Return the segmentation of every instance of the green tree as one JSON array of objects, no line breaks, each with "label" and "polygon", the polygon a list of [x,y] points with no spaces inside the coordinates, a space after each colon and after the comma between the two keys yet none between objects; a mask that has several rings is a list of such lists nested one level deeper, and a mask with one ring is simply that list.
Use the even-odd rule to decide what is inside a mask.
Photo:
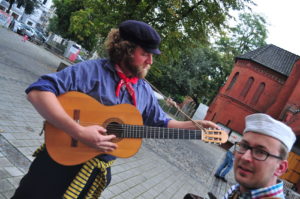
[{"label": "green tree", "polygon": [[222,32],[220,37],[216,43],[216,49],[221,53],[224,64],[224,68],[226,69],[226,77],[231,70],[233,66],[235,57],[256,49],[265,45],[266,45],[266,40],[268,31],[267,30],[267,24],[265,19],[261,16],[257,14],[243,13],[239,14],[239,18],[238,22],[235,26],[229,27],[226,31]]},{"label": "green tree", "polygon": [[211,48],[206,46],[202,46],[197,48],[191,48],[181,52],[178,61],[174,61],[169,65],[161,67],[160,68],[159,72],[151,69],[148,77],[149,81],[154,83],[156,88],[160,88],[161,92],[165,93],[165,95],[169,95],[173,97],[175,101],[179,102],[179,103],[183,100],[185,96],[190,96],[194,101],[197,106],[200,102],[207,103],[214,97],[218,90],[219,86],[218,82],[220,78],[222,79],[224,75],[223,73],[222,62],[221,58],[218,52]]},{"label": "green tree", "polygon": [[243,10],[248,4],[253,3],[252,0],[225,0],[221,1],[201,0],[181,1],[183,0],[165,0],[161,1],[157,0],[113,0],[87,0],[83,1],[75,0],[53,0],[57,17],[53,20],[58,20],[56,31],[64,37],[74,40],[90,51],[96,46],[100,37],[105,37],[111,28],[115,27],[122,21],[129,19],[133,19],[145,21],[157,29],[163,38],[163,42],[161,47],[164,52],[163,59],[168,60],[169,56],[179,56],[178,51],[183,48],[189,47],[197,41],[203,44],[208,43],[209,37],[213,32],[221,30],[227,17],[230,16],[229,9],[238,10]]},{"label": "green tree", "polygon": [[38,0],[8,0],[9,4],[9,6],[6,12],[9,13],[12,7],[12,5],[16,3],[19,6],[24,7],[24,10],[25,14],[31,14],[35,11],[33,10],[39,6],[39,4]]}]

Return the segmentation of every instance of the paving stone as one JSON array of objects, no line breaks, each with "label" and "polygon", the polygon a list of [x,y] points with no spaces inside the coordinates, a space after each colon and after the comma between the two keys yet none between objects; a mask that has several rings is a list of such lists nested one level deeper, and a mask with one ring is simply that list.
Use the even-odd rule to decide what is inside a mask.
[{"label": "paving stone", "polygon": [[15,139],[15,137],[10,133],[2,133],[0,134],[8,140]]},{"label": "paving stone", "polygon": [[11,177],[9,173],[2,167],[1,166],[0,164],[0,179],[5,179]]},{"label": "paving stone", "polygon": [[10,190],[3,192],[3,194],[5,198],[6,199],[11,199],[11,198],[13,195],[15,191],[16,190]]},{"label": "paving stone", "polygon": [[103,193],[101,194],[100,199],[108,199],[113,198],[114,194],[110,191],[111,190],[105,189]]},{"label": "paving stone", "polygon": [[13,189],[14,188],[12,184],[6,179],[0,179],[0,188],[1,192],[5,192]]},{"label": "paving stone", "polygon": [[17,176],[15,177],[11,177],[6,179],[15,187],[13,188],[17,188],[19,186],[20,180],[21,180],[23,176]]},{"label": "paving stone", "polygon": [[4,158],[0,158],[0,167],[1,167],[4,168],[2,167],[12,166],[12,163],[9,161],[8,161],[6,157],[2,157]]},{"label": "paving stone", "polygon": [[15,167],[4,167],[4,168],[10,175],[14,177],[19,176],[21,176],[25,174],[17,168]]},{"label": "paving stone", "polygon": [[[5,154],[6,158],[4,159],[0,158],[0,164],[2,167],[6,166],[5,167],[15,166],[23,172],[25,172],[28,170],[30,163],[30,161],[13,146],[0,134],[0,144],[2,153]],[[11,164],[12,162],[13,164],[13,165]]]}]

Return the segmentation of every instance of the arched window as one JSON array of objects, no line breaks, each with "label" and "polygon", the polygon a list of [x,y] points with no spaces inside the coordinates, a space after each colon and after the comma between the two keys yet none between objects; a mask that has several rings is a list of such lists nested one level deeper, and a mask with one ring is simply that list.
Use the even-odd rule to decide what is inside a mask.
[{"label": "arched window", "polygon": [[235,83],[239,75],[239,72],[235,73],[235,74],[232,79],[229,85],[226,90],[227,91],[231,89]]},{"label": "arched window", "polygon": [[256,104],[258,101],[265,88],[265,83],[263,82],[261,83],[260,84],[253,97],[251,102],[252,104]]},{"label": "arched window", "polygon": [[246,84],[240,95],[245,98],[247,95],[254,81],[254,78],[252,77],[250,77],[246,83]]}]

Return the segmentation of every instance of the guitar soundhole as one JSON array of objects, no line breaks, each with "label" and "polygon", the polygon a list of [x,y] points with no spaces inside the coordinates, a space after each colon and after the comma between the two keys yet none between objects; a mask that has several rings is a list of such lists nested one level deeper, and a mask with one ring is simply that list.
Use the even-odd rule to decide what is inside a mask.
[{"label": "guitar soundhole", "polygon": [[103,126],[107,129],[107,134],[110,135],[112,134],[117,136],[116,137],[113,141],[113,142],[117,142],[121,140],[123,136],[122,135],[124,131],[122,124],[124,123],[120,120],[121,119],[116,118],[112,118],[104,122]]}]

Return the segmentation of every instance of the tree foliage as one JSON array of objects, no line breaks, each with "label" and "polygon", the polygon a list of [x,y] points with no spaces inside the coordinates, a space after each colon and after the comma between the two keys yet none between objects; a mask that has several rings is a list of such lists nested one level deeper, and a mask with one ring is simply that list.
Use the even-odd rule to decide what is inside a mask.
[{"label": "tree foliage", "polygon": [[134,19],[144,21],[152,26],[159,31],[163,39],[161,48],[166,53],[164,58],[168,60],[168,56],[177,56],[180,49],[191,45],[195,45],[195,40],[203,44],[208,43],[209,35],[221,29],[229,14],[229,9],[238,10],[243,10],[248,3],[252,3],[252,0],[225,0],[221,1],[201,0],[192,0],[188,1],[176,0],[119,0],[87,0],[83,1],[75,0],[54,0],[57,17],[53,20],[58,20],[58,25],[55,31],[59,33],[64,37],[71,39],[79,43],[87,49],[92,50],[97,44],[98,37],[105,37],[111,28],[115,27],[121,22],[128,19]]},{"label": "tree foliage", "polygon": [[152,82],[155,82],[155,84],[161,91],[167,95],[171,95],[175,101],[180,102],[182,101],[184,96],[190,96],[194,101],[197,105],[201,102],[207,102],[214,97],[219,87],[218,81],[224,79],[224,77],[221,58],[218,52],[213,49],[209,47],[203,46],[199,46],[201,47],[187,49],[186,51],[180,53],[180,57],[177,61],[173,60],[170,65],[164,66],[159,68],[160,73],[156,73],[151,69],[148,79]]},{"label": "tree foliage", "polygon": [[222,56],[223,66],[225,74],[224,79],[228,76],[233,66],[235,57],[246,53],[254,50],[265,45],[266,45],[267,32],[266,21],[263,17],[257,14],[244,13],[240,14],[239,13],[238,22],[236,25],[230,27],[221,33],[221,35],[218,39],[215,44],[216,50],[218,50],[221,56]]},{"label": "tree foliage", "polygon": [[220,37],[218,41],[216,42],[218,50],[222,52],[236,56],[253,50],[266,44],[267,33],[266,22],[264,18],[257,14],[243,13],[239,15],[239,19],[237,24],[227,29],[227,32],[222,32]]}]

